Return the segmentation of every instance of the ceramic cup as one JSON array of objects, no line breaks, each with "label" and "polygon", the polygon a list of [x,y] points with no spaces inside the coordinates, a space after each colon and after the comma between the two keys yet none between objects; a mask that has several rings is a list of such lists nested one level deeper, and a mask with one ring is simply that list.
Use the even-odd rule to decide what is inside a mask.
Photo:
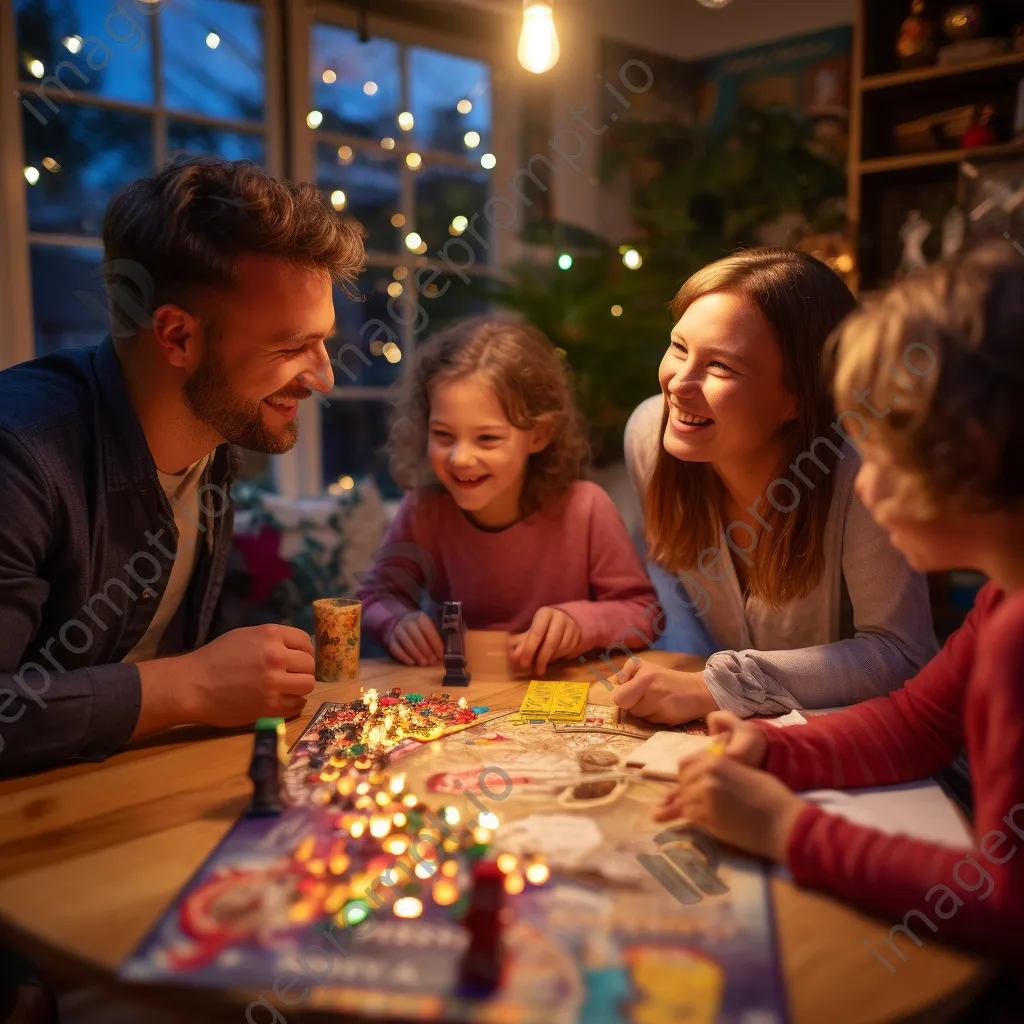
[{"label": "ceramic cup", "polygon": [[323,682],[353,681],[357,678],[360,644],[361,604],[358,600],[342,598],[325,598],[312,601],[314,616],[316,663],[315,670],[317,680]]}]

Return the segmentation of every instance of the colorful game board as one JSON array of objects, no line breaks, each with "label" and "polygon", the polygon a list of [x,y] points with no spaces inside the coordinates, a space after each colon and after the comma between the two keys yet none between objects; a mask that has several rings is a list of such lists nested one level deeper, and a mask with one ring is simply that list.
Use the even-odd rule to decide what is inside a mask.
[{"label": "colorful game board", "polygon": [[[458,821],[461,837],[448,835],[449,864],[373,901],[366,881],[381,865],[361,864],[362,891],[350,881],[357,866],[351,840],[343,853],[333,848],[343,824],[335,810],[316,807],[309,801],[309,751],[335,706],[323,706],[291,753],[286,786],[298,802],[278,818],[240,820],[121,970],[125,979],[262,990],[267,1004],[289,1010],[268,991],[283,977],[291,979],[290,1000],[301,993],[303,1005],[429,1020],[603,1024],[662,1021],[771,1024],[786,1020],[765,872],[755,863],[719,853],[710,837],[696,829],[656,827],[650,816],[665,787],[625,768],[626,757],[648,732],[612,721],[607,708],[590,705],[581,724],[515,722],[513,714],[479,711],[476,721],[446,722],[445,734],[429,742],[412,741],[393,751],[390,779],[400,778],[405,795],[442,811],[422,824],[420,836]],[[468,874],[481,828],[493,854],[505,860],[512,918],[504,930],[504,976],[498,993],[486,1000],[471,1000],[458,993],[458,969],[468,938],[462,923]],[[347,913],[360,897],[374,905],[366,919]],[[410,897],[423,908],[414,918],[399,913],[401,901]]]}]

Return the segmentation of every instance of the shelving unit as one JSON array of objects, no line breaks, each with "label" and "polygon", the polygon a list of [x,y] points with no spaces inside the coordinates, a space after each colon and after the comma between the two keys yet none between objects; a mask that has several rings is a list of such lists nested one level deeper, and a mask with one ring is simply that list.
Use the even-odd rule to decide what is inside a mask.
[{"label": "shelving unit", "polygon": [[[910,0],[859,0],[854,34],[848,208],[856,240],[859,289],[874,290],[890,282],[899,264],[902,247],[898,232],[909,209],[919,209],[934,228],[924,248],[929,257],[938,255],[942,217],[958,200],[959,165],[964,161],[980,162],[1024,159],[1024,147],[1011,139],[1018,84],[1024,76],[1024,53],[1012,52],[958,65],[900,69],[895,47],[901,24],[910,11]],[[955,109],[985,103],[993,104],[997,144],[969,149],[947,148],[926,152],[897,153],[893,133],[897,124]],[[982,0],[989,35],[1008,36],[1014,24],[1024,23],[1024,4],[1019,0]],[[953,0],[929,0],[927,14],[935,21],[941,44],[941,17]]]}]

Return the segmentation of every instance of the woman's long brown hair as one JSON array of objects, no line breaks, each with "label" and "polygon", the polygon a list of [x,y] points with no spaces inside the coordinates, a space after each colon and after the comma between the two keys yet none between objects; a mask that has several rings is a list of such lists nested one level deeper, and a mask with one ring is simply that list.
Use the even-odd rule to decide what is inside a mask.
[{"label": "woman's long brown hair", "polygon": [[[799,418],[784,426],[785,454],[775,476],[792,482],[800,498],[792,512],[780,511],[768,503],[765,495],[749,495],[750,504],[759,498],[758,511],[765,524],[749,557],[752,562],[747,592],[776,608],[813,590],[824,574],[823,538],[834,487],[834,474],[843,438],[830,429],[834,407],[822,369],[823,346],[830,333],[857,304],[844,282],[822,263],[804,252],[752,247],[704,267],[683,284],[670,307],[676,321],[695,300],[712,292],[737,291],[752,302],[772,329],[781,350],[784,384],[798,399]],[[645,531],[652,558],[674,574],[695,569],[708,548],[727,548],[722,534],[718,536],[721,494],[720,480],[710,464],[680,461],[668,453],[661,442],[667,423],[667,404],[662,415],[659,452],[645,498]],[[779,489],[778,505],[793,505],[793,491],[787,487]]]}]

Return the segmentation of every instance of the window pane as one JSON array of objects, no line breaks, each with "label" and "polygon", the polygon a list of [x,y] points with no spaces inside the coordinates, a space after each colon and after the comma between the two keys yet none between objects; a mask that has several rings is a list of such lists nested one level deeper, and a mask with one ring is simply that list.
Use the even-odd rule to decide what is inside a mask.
[{"label": "window pane", "polygon": [[106,295],[101,270],[102,252],[100,248],[78,248],[32,245],[30,249],[31,282],[35,330],[35,350],[37,355],[43,355],[60,348],[97,344],[109,331],[109,320],[106,309]]},{"label": "window pane", "polygon": [[388,271],[372,268],[349,288],[359,294],[357,299],[350,298],[339,288],[335,288],[336,333],[326,344],[334,365],[335,385],[339,387],[352,386],[390,385],[401,373],[400,321],[412,322],[414,310],[405,294],[408,278],[399,283]]},{"label": "window pane", "polygon": [[[484,214],[484,206],[488,197],[488,174],[485,170],[473,171],[436,165],[417,172],[415,179],[416,229],[426,243],[429,253],[436,253],[453,234],[459,233],[475,252],[474,262],[486,264],[488,257],[488,246],[492,230]],[[466,230],[466,225],[456,218],[470,220],[475,216],[472,229],[485,240],[483,244]],[[506,223],[507,210],[498,207],[493,213],[496,224]],[[461,246],[455,246],[460,254],[455,258],[464,264],[468,259]]]},{"label": "window pane", "polygon": [[27,110],[23,115],[26,162],[26,182],[30,230],[99,236],[104,212],[115,192],[126,183],[151,171],[153,162],[151,121],[147,116],[68,103],[48,126],[42,126]]},{"label": "window pane", "polygon": [[384,449],[387,438],[387,403],[381,400],[333,401],[322,412],[323,481],[326,487],[345,474],[355,478],[371,475],[386,498],[399,498],[402,492],[391,478],[387,468],[387,455]]},{"label": "window pane", "polygon": [[[152,51],[151,47],[152,17],[145,11],[145,4],[123,4],[118,0],[14,0],[19,57],[19,78],[28,83],[42,82],[59,71],[59,83],[72,93],[148,103],[153,101]],[[43,99],[41,90],[34,96],[28,92],[25,97],[47,122],[60,114],[67,105],[64,96],[50,97],[52,107]]]},{"label": "window pane", "polygon": [[317,180],[325,196],[335,208],[358,221],[367,231],[366,248],[382,252],[395,252],[400,242],[398,230],[405,218],[398,216],[400,197],[400,175],[398,162],[378,151],[322,143],[317,145]]},{"label": "window pane", "polygon": [[[408,52],[410,78],[408,92],[415,123],[413,134],[417,144],[424,148],[463,154],[475,158],[491,148],[491,100],[489,67],[484,63],[459,56],[412,46]],[[480,138],[465,139],[468,132],[475,132]]]},{"label": "window pane", "polygon": [[168,127],[168,152],[180,151],[196,154],[216,155],[232,160],[249,159],[261,164],[265,163],[265,140],[261,134],[230,131],[203,125],[171,121]]},{"label": "window pane", "polygon": [[356,32],[332,26],[314,25],[312,32],[311,89],[315,108],[323,114],[322,128],[377,140],[402,134],[396,121],[401,100],[398,43],[378,37],[361,44]]},{"label": "window pane", "polygon": [[430,274],[425,270],[417,271],[417,282],[421,290],[420,301],[424,315],[416,324],[418,341],[425,340],[435,331],[460,318],[486,313],[493,308],[491,297],[492,284],[489,276],[471,276],[468,285],[457,275],[440,272]]},{"label": "window pane", "polygon": [[254,5],[223,0],[203,0],[195,4],[182,0],[170,0],[161,15],[161,28],[164,51],[162,63],[165,101],[168,108],[233,120],[262,120],[265,108],[264,50],[262,9]]}]

